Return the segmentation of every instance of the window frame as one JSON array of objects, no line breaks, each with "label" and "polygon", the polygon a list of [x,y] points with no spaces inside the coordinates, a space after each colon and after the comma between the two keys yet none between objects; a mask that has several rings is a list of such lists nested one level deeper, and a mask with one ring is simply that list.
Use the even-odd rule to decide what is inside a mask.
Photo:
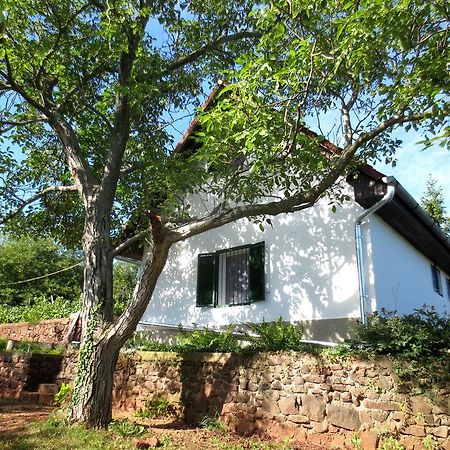
[{"label": "window frame", "polygon": [[[214,252],[198,254],[197,261],[197,276],[196,307],[211,307],[216,308],[236,306],[244,306],[261,301],[265,301],[265,291],[266,293],[265,283],[266,261],[265,240],[257,243],[242,245],[225,249],[218,250]],[[219,301],[225,298],[225,294],[226,285],[219,281],[219,268],[223,263],[222,257],[226,262],[226,254],[232,254],[241,250],[248,250],[248,279],[247,296],[246,300],[238,303],[226,303]]]},{"label": "window frame", "polygon": [[434,264],[431,264],[431,266],[432,282],[434,291],[441,296],[443,296],[443,289],[440,269]]}]

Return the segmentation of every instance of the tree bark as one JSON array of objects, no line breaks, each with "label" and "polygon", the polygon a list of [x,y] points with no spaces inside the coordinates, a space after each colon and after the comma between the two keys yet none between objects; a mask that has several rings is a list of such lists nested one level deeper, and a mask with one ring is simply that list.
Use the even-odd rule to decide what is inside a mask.
[{"label": "tree bark", "polygon": [[81,423],[90,428],[106,428],[112,419],[112,390],[114,374],[116,364],[120,350],[120,346],[102,339],[96,343],[92,337],[88,336],[82,347],[79,354],[75,387],[68,418],[72,422]]},{"label": "tree bark", "polygon": [[163,227],[156,215],[151,218],[152,226],[149,235],[149,254],[144,263],[132,299],[123,314],[113,324],[112,309],[112,257],[113,253],[108,236],[109,228],[99,214],[87,220],[83,245],[85,253],[85,271],[82,342],[78,360],[74,392],[68,417],[69,421],[80,423],[88,427],[99,428],[106,428],[112,417],[112,393],[115,369],[121,347],[132,335],[151,298],[160,274],[166,263],[169,249],[173,242],[172,236]]}]

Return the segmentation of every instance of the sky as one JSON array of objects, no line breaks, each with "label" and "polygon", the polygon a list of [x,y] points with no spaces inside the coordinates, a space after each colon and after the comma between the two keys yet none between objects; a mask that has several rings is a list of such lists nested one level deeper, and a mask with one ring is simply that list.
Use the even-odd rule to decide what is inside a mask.
[{"label": "sky", "polygon": [[399,134],[403,142],[402,146],[396,151],[397,165],[394,167],[379,163],[373,166],[378,170],[386,175],[393,175],[413,197],[419,203],[426,189],[426,182],[430,174],[436,180],[438,185],[442,188],[447,214],[450,214],[450,152],[446,149],[436,145],[424,150],[421,144],[416,143],[424,138],[418,132],[411,131]]}]

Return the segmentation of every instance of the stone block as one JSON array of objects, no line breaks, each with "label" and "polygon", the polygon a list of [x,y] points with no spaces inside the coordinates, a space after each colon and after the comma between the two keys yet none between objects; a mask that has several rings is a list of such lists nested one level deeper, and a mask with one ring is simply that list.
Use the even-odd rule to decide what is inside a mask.
[{"label": "stone block", "polygon": [[364,431],[359,434],[361,441],[361,447],[360,445],[361,450],[376,450],[378,446],[379,439],[378,434],[376,431],[372,430],[366,430],[368,431]]},{"label": "stone block", "polygon": [[266,398],[262,400],[262,402],[261,409],[266,413],[269,415],[275,415],[280,413],[280,409],[276,400],[273,400],[269,398]]},{"label": "stone block", "polygon": [[250,397],[248,393],[244,392],[239,392],[234,395],[234,401],[240,403],[246,403],[248,402]]},{"label": "stone block", "polygon": [[368,409],[376,409],[384,411],[400,411],[401,409],[401,405],[397,403],[393,402],[386,402],[376,401],[368,399],[363,400],[363,406]]},{"label": "stone block", "polygon": [[358,412],[355,408],[341,404],[337,403],[332,403],[328,405],[326,410],[328,421],[332,424],[338,427],[346,429],[352,431],[356,431],[360,429],[361,423],[360,418]]},{"label": "stone block", "polygon": [[411,410],[413,414],[421,413],[422,414],[430,414],[432,411],[432,407],[424,397],[416,396],[412,397],[411,398]]},{"label": "stone block", "polygon": [[255,420],[253,416],[249,414],[245,413],[244,413],[242,417],[238,420],[235,426],[235,432],[240,435],[247,436],[252,434],[255,428]]},{"label": "stone block", "polygon": [[431,428],[431,434],[432,434],[437,437],[446,439],[449,435],[449,428],[446,426],[438,426],[440,427]]},{"label": "stone block", "polygon": [[422,437],[426,436],[425,429],[423,426],[417,425],[410,425],[405,427],[402,431],[403,434],[410,435],[418,437]]},{"label": "stone block", "polygon": [[298,406],[295,398],[291,397],[284,397],[280,399],[278,403],[279,407],[281,413],[285,415],[294,415],[298,413]]},{"label": "stone block", "polygon": [[289,419],[287,420],[296,424],[305,424],[310,422],[310,419],[306,416],[299,414],[295,414],[293,415],[289,415],[287,419]]},{"label": "stone block", "polygon": [[315,395],[309,394],[305,394],[307,395],[302,396],[302,401],[301,414],[308,417],[309,419],[314,421],[319,422],[323,420],[325,416],[325,411],[326,405],[322,398]]}]

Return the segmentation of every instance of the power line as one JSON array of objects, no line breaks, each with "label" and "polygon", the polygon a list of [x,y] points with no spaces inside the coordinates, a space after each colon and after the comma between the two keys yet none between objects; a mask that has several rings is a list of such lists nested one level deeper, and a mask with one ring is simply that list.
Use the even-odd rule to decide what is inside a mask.
[{"label": "power line", "polygon": [[68,267],[51,273],[36,277],[16,282],[8,283],[0,285],[0,287],[4,287],[9,286],[21,284],[41,279],[49,277],[57,274],[63,272],[70,270],[74,268],[83,264],[83,261]]}]

